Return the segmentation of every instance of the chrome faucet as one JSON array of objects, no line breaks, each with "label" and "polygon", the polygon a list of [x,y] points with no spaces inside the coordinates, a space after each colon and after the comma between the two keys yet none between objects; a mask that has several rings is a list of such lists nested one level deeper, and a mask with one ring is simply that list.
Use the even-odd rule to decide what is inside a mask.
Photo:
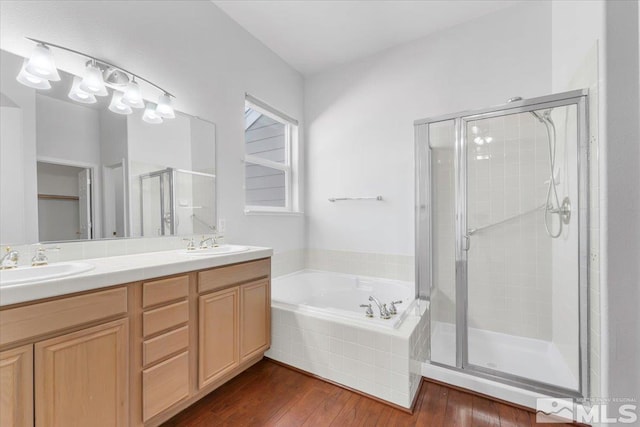
[{"label": "chrome faucet", "polygon": [[397,304],[401,304],[402,302],[402,300],[397,300],[399,301],[392,301],[390,304],[389,313],[392,315],[396,315],[397,313],[397,309],[395,305]]},{"label": "chrome faucet", "polygon": [[[36,254],[32,257],[31,261],[31,265],[34,266],[41,266],[48,265],[48,258],[45,252],[47,249],[41,246],[36,249]],[[55,248],[53,249],[57,249],[59,248]]]},{"label": "chrome faucet", "polygon": [[181,240],[186,241],[188,241],[189,242],[186,249],[188,250],[186,251],[192,251],[196,249],[195,243],[193,238],[184,238]]},{"label": "chrome faucet", "polygon": [[388,310],[386,306],[386,304],[380,304],[379,300],[375,297],[370,295],[369,300],[370,301],[376,304],[378,308],[380,313],[380,317],[383,319],[390,319],[391,315]]},{"label": "chrome faucet", "polygon": [[19,252],[8,247],[6,249],[6,254],[1,258],[0,263],[0,270],[10,269],[18,267],[19,256]]},{"label": "chrome faucet", "polygon": [[373,310],[372,309],[371,304],[361,304],[360,307],[365,308],[367,308],[366,309],[365,313],[366,317],[373,318],[374,316]]},{"label": "chrome faucet", "polygon": [[216,245],[217,243],[217,237],[215,234],[211,236],[207,238],[206,239],[203,235],[199,245],[200,250],[201,249],[207,249],[208,247],[207,242],[211,241],[212,247]]}]

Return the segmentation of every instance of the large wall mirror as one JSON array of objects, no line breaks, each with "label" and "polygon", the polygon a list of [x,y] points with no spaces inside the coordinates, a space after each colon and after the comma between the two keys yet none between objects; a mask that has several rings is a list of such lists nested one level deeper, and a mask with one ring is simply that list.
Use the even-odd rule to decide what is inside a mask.
[{"label": "large wall mirror", "polygon": [[0,129],[0,244],[17,244],[68,240],[203,234],[213,232],[216,222],[216,185],[215,124],[177,111],[175,118],[160,124],[149,124],[142,120],[142,109],[127,115],[116,114],[108,109],[109,97],[100,98],[96,104],[82,104],[69,99],[68,94],[73,82],[73,75],[60,71],[61,79],[48,90],[35,90],[15,81],[23,63],[23,58],[0,50],[1,98]]}]

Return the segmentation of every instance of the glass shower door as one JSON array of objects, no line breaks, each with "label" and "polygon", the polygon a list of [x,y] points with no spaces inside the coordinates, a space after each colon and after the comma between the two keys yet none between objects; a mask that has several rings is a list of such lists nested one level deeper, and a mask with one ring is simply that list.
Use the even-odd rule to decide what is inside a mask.
[{"label": "glass shower door", "polygon": [[571,390],[578,390],[580,374],[579,264],[578,215],[570,216],[571,203],[578,207],[578,129],[577,106],[573,104],[512,113],[502,112],[462,118],[462,139],[465,170],[466,209],[460,217],[462,258],[466,263],[465,277],[466,281],[466,352],[463,356],[463,363],[467,368],[509,379]]}]

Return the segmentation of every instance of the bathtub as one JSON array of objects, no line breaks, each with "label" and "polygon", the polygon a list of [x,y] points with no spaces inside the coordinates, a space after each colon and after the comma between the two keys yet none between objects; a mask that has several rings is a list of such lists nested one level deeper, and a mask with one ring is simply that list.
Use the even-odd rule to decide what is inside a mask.
[{"label": "bathtub", "polygon": [[[368,326],[397,329],[410,311],[415,307],[415,290],[414,283],[396,280],[366,277],[338,273],[308,270],[304,270],[275,279],[272,288],[272,304],[289,309],[321,314],[338,319],[346,319]],[[369,301],[369,296],[375,296],[382,304],[386,304],[389,308],[392,301],[403,301],[396,305],[397,313],[390,319],[381,319],[378,308],[374,303]],[[371,318],[365,316],[366,309],[359,306],[363,304],[371,304],[375,316]]]},{"label": "bathtub", "polygon": [[[427,342],[429,331],[425,304],[414,299],[414,283],[312,270],[303,270],[289,275],[272,279],[272,342],[266,356],[282,363],[292,366],[346,387],[405,408],[411,407],[421,381],[420,362],[426,360]],[[402,300],[402,304],[397,304],[398,314],[387,320],[380,319],[378,309],[372,304],[375,318],[368,318],[360,304],[369,304],[368,297],[373,294],[381,303]]]}]

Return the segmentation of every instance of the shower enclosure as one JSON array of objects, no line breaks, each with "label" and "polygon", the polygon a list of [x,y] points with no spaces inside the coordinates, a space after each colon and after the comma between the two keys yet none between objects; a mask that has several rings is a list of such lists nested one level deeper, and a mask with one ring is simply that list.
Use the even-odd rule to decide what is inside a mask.
[{"label": "shower enclosure", "polygon": [[430,300],[430,358],[429,363],[550,395],[583,397],[588,389],[588,303],[587,280],[588,262],[587,91],[575,91],[527,100],[516,98],[501,106],[416,121],[416,263],[416,280],[419,297]]},{"label": "shower enclosure", "polygon": [[215,231],[215,175],[211,174],[171,168],[167,168],[139,175],[140,197],[140,227],[142,236],[156,236],[198,234],[207,234]]}]

